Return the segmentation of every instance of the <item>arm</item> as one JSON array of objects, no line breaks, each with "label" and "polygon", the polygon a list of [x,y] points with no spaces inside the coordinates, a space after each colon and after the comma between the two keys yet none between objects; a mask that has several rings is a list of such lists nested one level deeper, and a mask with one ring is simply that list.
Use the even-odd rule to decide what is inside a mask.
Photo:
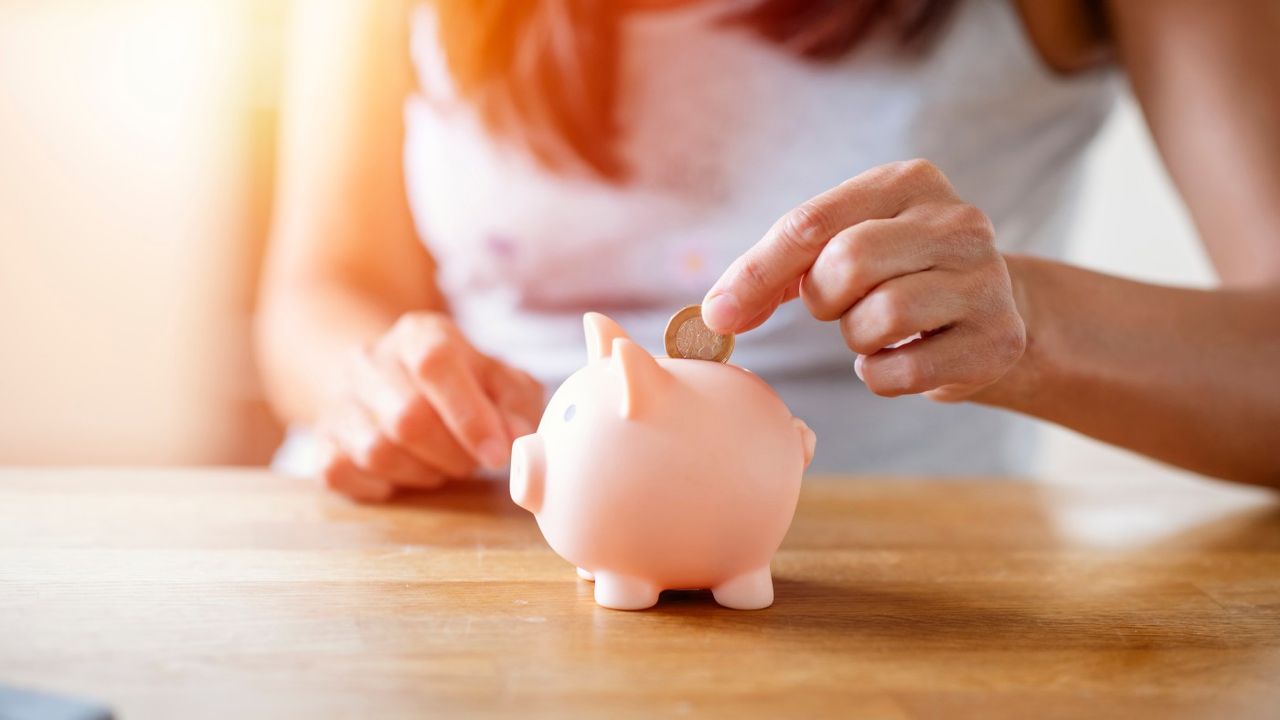
[{"label": "arm", "polygon": [[311,424],[334,390],[341,387],[342,367],[348,349],[379,337],[404,312],[445,308],[435,284],[433,261],[416,238],[406,202],[400,158],[402,135],[401,105],[410,85],[404,8],[397,2],[366,3],[327,1],[302,4],[295,9],[283,103],[275,212],[261,291],[258,330],[259,357],[272,403],[284,421]]},{"label": "arm", "polygon": [[1221,290],[1201,291],[1156,287],[1026,258],[1010,258],[1010,268],[1029,335],[1028,352],[1004,381],[978,397],[982,400],[1057,422],[1092,436],[1212,476],[1280,486],[1280,132],[1280,48],[1273,39],[1280,30],[1280,6],[1275,3],[1210,3],[1197,0],[1112,0],[1112,26],[1120,54],[1167,165],[1189,209],[1222,281]]},{"label": "arm", "polygon": [[1055,422],[1096,438],[1207,475],[1244,482],[1280,485],[1280,293],[1260,287],[1206,291],[1153,286],[1033,258],[1012,257],[1008,259],[1020,311],[1028,329],[1027,351],[1006,377],[972,398]]},{"label": "arm", "polygon": [[[1224,281],[1214,292],[1166,288],[1119,279],[1056,263],[995,253],[991,228],[982,213],[962,202],[938,170],[922,160],[875,168],[807,202],[785,216],[717,281],[703,303],[706,324],[719,331],[744,331],[764,321],[778,304],[800,296],[818,320],[840,320],[844,340],[859,357],[854,366],[872,391],[885,396],[920,393],[939,401],[973,400],[1016,410],[1202,473],[1245,482],[1280,485],[1280,133],[1280,47],[1273,42],[1280,20],[1275,3],[1210,3],[1199,0],[1113,0],[1112,19],[1120,51],[1159,144]],[[917,332],[921,339],[895,346]]]},{"label": "arm", "polygon": [[505,464],[513,436],[530,431],[541,409],[542,390],[530,376],[475,351],[451,322],[434,279],[434,262],[417,239],[407,205],[401,165],[402,104],[411,85],[405,6],[400,3],[317,0],[297,5],[284,103],[275,218],[262,286],[257,330],[259,357],[270,398],[282,419],[316,427],[328,451],[322,474],[330,486],[363,501],[388,499],[398,487],[435,487],[446,478],[468,475],[480,464],[494,469]]}]

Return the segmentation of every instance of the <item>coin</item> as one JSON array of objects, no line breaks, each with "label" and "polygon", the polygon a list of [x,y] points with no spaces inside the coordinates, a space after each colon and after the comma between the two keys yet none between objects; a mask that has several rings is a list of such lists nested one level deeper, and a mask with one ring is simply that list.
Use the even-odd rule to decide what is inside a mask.
[{"label": "coin", "polygon": [[669,357],[705,360],[726,363],[735,348],[735,335],[722,335],[711,331],[702,321],[700,305],[690,305],[680,310],[670,319],[665,332],[665,347]]}]

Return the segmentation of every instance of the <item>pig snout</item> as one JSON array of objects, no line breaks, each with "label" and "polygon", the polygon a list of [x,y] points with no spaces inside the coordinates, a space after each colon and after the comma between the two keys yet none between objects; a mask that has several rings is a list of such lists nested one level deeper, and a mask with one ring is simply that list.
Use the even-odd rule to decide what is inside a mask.
[{"label": "pig snout", "polygon": [[510,491],[511,497],[516,504],[532,513],[538,513],[542,503],[545,477],[545,448],[542,438],[536,434],[516,438],[512,448]]}]

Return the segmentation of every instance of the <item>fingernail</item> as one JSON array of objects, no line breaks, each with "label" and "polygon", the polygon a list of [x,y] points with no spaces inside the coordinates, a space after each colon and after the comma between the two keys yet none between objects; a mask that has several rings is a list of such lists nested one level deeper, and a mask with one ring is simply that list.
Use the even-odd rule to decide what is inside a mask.
[{"label": "fingernail", "polygon": [[479,460],[483,466],[489,469],[500,469],[508,462],[508,447],[502,443],[494,439],[486,439],[477,446],[477,452]]},{"label": "fingernail", "polygon": [[865,356],[861,355],[858,355],[855,360],[854,367],[855,374],[861,382],[865,382],[862,371],[862,367]]},{"label": "fingernail", "polygon": [[724,293],[713,296],[703,304],[702,313],[703,322],[711,329],[720,332],[731,332],[736,328],[740,313],[740,307],[738,301],[732,294]]}]

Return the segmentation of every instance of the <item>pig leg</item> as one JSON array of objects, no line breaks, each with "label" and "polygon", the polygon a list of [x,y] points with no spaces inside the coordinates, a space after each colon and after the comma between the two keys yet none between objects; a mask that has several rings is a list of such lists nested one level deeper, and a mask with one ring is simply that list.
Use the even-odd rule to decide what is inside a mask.
[{"label": "pig leg", "polygon": [[606,571],[600,570],[595,572],[594,598],[599,605],[612,609],[627,610],[636,610],[650,607],[658,602],[659,588],[646,581]]},{"label": "pig leg", "polygon": [[712,589],[714,599],[721,605],[732,609],[749,610],[766,608],[772,604],[774,597],[773,586],[769,567],[767,565],[729,579]]},{"label": "pig leg", "polygon": [[576,569],[578,577],[583,580],[590,582],[594,582],[595,579],[593,574],[589,571],[580,567]]}]

